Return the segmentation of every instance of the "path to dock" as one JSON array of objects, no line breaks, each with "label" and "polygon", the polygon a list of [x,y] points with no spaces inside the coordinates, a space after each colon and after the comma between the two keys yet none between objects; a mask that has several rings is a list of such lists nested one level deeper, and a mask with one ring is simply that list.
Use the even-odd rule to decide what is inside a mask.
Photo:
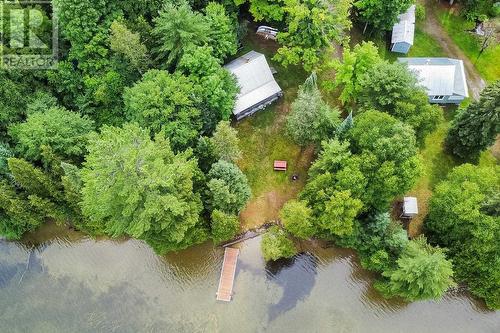
[{"label": "path to dock", "polygon": [[217,294],[217,300],[227,302],[231,301],[235,275],[236,270],[236,266],[239,253],[239,249],[231,248],[226,246],[224,257],[218,289]]}]

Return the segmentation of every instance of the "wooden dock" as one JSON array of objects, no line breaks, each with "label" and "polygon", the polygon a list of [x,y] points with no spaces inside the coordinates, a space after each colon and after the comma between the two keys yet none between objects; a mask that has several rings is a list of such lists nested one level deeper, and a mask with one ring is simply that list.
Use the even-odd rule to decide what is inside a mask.
[{"label": "wooden dock", "polygon": [[238,256],[239,254],[239,249],[231,248],[226,246],[224,257],[218,289],[217,294],[217,300],[227,302],[231,301],[235,275]]}]

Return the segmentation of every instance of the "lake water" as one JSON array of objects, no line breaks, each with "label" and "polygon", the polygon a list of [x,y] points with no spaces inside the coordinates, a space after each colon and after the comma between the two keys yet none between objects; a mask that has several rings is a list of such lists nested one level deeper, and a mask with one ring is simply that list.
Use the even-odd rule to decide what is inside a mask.
[{"label": "lake water", "polygon": [[500,332],[500,312],[487,311],[481,302],[463,293],[450,293],[438,302],[418,302],[409,304],[395,300],[384,300],[372,287],[373,275],[361,268],[353,251],[302,244],[304,253],[289,261],[266,266],[260,254],[260,239],[256,238],[241,244],[233,300],[229,303],[216,302],[215,297],[224,250],[207,243],[178,253],[159,257],[144,243],[134,240],[119,241],[90,239],[79,233],[48,225],[19,243],[0,241],[0,332],[242,332]]}]

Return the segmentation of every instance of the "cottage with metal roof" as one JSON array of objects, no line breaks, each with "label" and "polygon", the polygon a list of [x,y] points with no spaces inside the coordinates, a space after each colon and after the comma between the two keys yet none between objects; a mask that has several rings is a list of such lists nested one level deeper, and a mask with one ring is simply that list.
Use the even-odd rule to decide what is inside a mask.
[{"label": "cottage with metal roof", "polygon": [[398,58],[399,62],[407,64],[409,69],[417,75],[421,85],[425,87],[431,103],[448,104],[458,104],[464,99],[468,97],[468,90],[463,62],[462,60],[447,58]]},{"label": "cottage with metal roof", "polygon": [[224,67],[236,77],[240,88],[240,92],[237,96],[237,100],[233,113],[238,121],[264,108],[283,95],[282,90],[274,79],[273,75],[264,55],[255,51],[251,51],[225,65]]},{"label": "cottage with metal roof", "polygon": [[393,26],[391,41],[391,51],[394,52],[407,54],[414,41],[415,25],[415,10],[416,6],[412,5],[406,12],[398,16],[399,21]]}]

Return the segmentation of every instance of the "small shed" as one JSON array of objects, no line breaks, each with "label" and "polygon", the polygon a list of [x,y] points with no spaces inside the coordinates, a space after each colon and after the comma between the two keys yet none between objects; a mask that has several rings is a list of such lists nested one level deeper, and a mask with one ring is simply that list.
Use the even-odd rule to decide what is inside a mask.
[{"label": "small shed", "polygon": [[422,57],[420,58],[398,58],[398,61],[408,65],[408,69],[415,73],[421,84],[427,91],[430,103],[447,104],[458,104],[468,96],[468,90],[463,61],[458,59],[444,58],[428,58]]},{"label": "small shed", "polygon": [[234,116],[239,120],[251,115],[269,105],[283,95],[282,90],[274,78],[271,70],[264,55],[255,51],[251,51],[223,66],[236,77],[240,89],[233,112]]},{"label": "small shed", "polygon": [[415,197],[404,197],[403,207],[403,211],[401,217],[406,218],[413,218],[418,215],[418,205],[417,198]]},{"label": "small shed", "polygon": [[276,40],[278,32],[280,32],[276,29],[268,26],[259,26],[256,32],[256,34],[262,36],[266,39]]},{"label": "small shed", "polygon": [[406,12],[398,16],[398,22],[394,25],[392,30],[391,45],[391,52],[404,53],[404,54],[408,53],[410,48],[414,44],[415,24],[415,10],[416,6],[412,5]]},{"label": "small shed", "polygon": [[274,160],[274,170],[277,171],[286,171],[287,169],[287,161],[276,160],[275,162]]}]

